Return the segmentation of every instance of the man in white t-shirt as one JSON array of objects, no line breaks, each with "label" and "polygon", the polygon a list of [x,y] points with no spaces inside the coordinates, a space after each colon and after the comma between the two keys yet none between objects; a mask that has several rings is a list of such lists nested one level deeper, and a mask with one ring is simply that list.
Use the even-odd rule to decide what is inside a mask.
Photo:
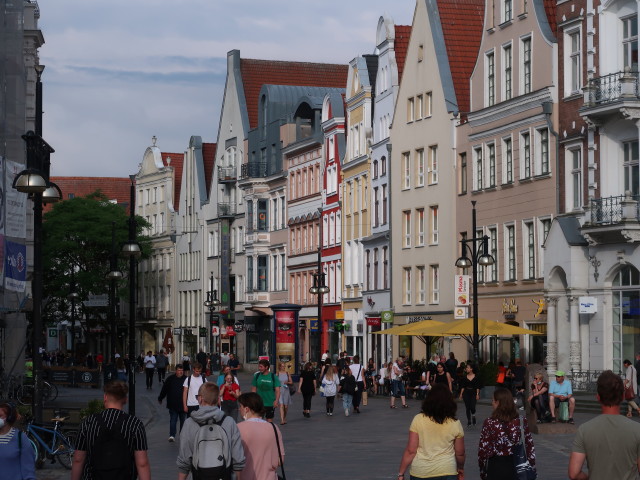
[{"label": "man in white t-shirt", "polygon": [[199,406],[199,402],[197,397],[200,386],[208,380],[201,374],[202,370],[202,365],[196,361],[192,366],[193,373],[186,378],[183,384],[183,403],[184,411],[189,415],[194,411],[198,410]]},{"label": "man in white t-shirt", "polygon": [[152,389],[153,377],[155,369],[156,362],[156,358],[152,353],[152,351],[148,351],[146,357],[145,355],[144,360],[146,379],[146,384],[147,390]]},{"label": "man in white t-shirt", "polygon": [[364,371],[363,367],[360,363],[359,355],[355,355],[352,360],[353,360],[352,364],[349,367],[356,381],[357,389],[353,396],[353,405],[355,413],[360,413],[359,408],[360,403],[362,398],[362,393],[364,389]]}]

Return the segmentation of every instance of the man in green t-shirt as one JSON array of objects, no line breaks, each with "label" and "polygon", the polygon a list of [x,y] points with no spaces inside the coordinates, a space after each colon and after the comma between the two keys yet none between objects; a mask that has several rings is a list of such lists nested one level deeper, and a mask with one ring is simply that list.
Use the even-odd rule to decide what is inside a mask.
[{"label": "man in green t-shirt", "polygon": [[[597,381],[597,400],[601,404],[602,414],[581,425],[574,440],[569,463],[569,479],[574,480],[599,479],[636,480],[640,467],[640,424],[620,415],[620,405],[623,400],[624,388],[622,379],[611,371],[607,370],[600,375]],[[588,467],[588,474],[581,470],[586,459]]]},{"label": "man in green t-shirt", "polygon": [[253,376],[252,383],[252,391],[258,394],[262,399],[266,410],[265,419],[270,422],[272,422],[275,414],[275,410],[278,406],[280,393],[280,382],[277,376],[270,371],[270,364],[268,360],[262,359],[258,361],[258,372]]}]

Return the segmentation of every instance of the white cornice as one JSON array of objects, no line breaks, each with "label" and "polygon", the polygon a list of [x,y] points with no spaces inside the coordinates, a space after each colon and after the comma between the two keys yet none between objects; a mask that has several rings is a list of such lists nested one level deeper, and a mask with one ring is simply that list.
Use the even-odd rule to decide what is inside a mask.
[{"label": "white cornice", "polygon": [[534,109],[540,109],[542,101],[552,101],[551,93],[547,87],[529,94],[522,95],[496,105],[472,112],[468,114],[469,125],[474,128],[507,118],[512,115],[528,111]]}]

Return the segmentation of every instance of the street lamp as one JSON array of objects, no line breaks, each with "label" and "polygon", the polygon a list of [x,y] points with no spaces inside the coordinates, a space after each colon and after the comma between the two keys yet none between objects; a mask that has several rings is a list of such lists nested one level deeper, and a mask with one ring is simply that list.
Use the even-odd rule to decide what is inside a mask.
[{"label": "street lamp", "polygon": [[318,328],[320,340],[320,354],[317,359],[321,358],[322,352],[323,325],[322,320],[322,310],[323,296],[331,290],[327,287],[325,281],[325,275],[322,269],[322,260],[321,256],[323,237],[323,229],[322,208],[319,208],[319,234],[317,258],[317,272],[313,274],[313,283],[308,292],[317,296],[317,306]]},{"label": "street lamp", "polygon": [[16,175],[11,186],[21,193],[27,193],[33,204],[33,265],[32,298],[33,303],[32,320],[33,333],[32,340],[34,371],[34,395],[32,411],[36,423],[41,423],[43,419],[42,390],[42,356],[40,352],[40,348],[44,340],[42,336],[43,327],[42,316],[43,278],[42,249],[42,211],[43,203],[54,203],[62,198],[60,190],[56,185],[49,181],[50,161],[50,154],[55,151],[49,144],[42,139],[42,88],[41,75],[44,69],[44,65],[35,65],[37,77],[36,84],[36,108],[35,131],[29,131],[21,137],[26,142],[27,168]]},{"label": "street lamp", "polygon": [[112,222],[112,240],[110,260],[110,270],[107,274],[107,278],[109,281],[109,321],[111,333],[110,338],[110,347],[107,358],[107,362],[109,363],[113,362],[115,358],[116,338],[116,304],[115,300],[116,288],[116,282],[123,277],[122,271],[118,270],[115,232],[116,232],[115,222]]},{"label": "street lamp", "polygon": [[129,258],[129,415],[135,415],[135,336],[136,312],[135,304],[136,294],[136,261],[141,255],[141,250],[140,246],[136,241],[135,199],[135,175],[130,175],[131,184],[130,191],[130,201],[129,234],[128,241],[122,246],[122,255]]},{"label": "street lamp", "polygon": [[[477,292],[478,276],[478,266],[484,267],[492,265],[496,262],[494,258],[489,252],[488,244],[489,238],[487,235],[480,237],[476,237],[477,226],[476,211],[476,201],[472,201],[472,224],[473,238],[460,240],[462,256],[455,261],[455,266],[459,268],[466,269],[472,266],[472,284],[473,306],[473,336],[472,341],[474,364],[479,365],[479,357],[478,296]],[[469,252],[470,257],[466,256]]]},{"label": "street lamp", "polygon": [[75,366],[76,362],[75,339],[75,323],[76,319],[75,314],[76,309],[75,308],[76,302],[80,296],[76,291],[75,274],[74,272],[75,268],[72,264],[70,288],[67,297],[71,303],[71,348],[72,354],[71,361],[71,365]]},{"label": "street lamp", "polygon": [[213,333],[211,328],[214,324],[214,312],[221,303],[217,296],[217,290],[214,289],[214,277],[213,272],[211,272],[210,279],[210,289],[207,293],[207,299],[203,305],[209,309],[209,334],[210,342],[209,349],[212,354],[213,351]]}]

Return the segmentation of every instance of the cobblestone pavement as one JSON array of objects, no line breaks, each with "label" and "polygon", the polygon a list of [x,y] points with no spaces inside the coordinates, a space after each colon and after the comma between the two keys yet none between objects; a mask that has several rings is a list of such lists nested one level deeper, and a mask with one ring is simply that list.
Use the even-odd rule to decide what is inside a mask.
[{"label": "cobblestone pavement", "polygon": [[[414,415],[418,413],[420,405],[419,400],[408,400],[409,409],[390,409],[388,397],[370,397],[367,406],[360,407],[362,413],[345,417],[338,398],[334,415],[329,417],[324,414],[324,399],[318,396],[313,398],[311,418],[304,418],[302,414],[302,397],[298,393],[293,399],[286,425],[281,427],[284,436],[286,473],[289,480],[311,480],[396,479],[397,470],[408,436],[408,429]],[[179,443],[168,443],[169,414],[164,405],[158,405],[157,396],[161,387],[156,384],[150,392],[144,388],[144,377],[140,374],[137,386],[137,414],[146,424],[149,447],[149,454],[153,479],[177,479],[176,458]],[[534,436],[537,458],[538,478],[542,480],[565,480],[573,435],[543,434]],[[478,404],[478,427],[465,430],[465,444],[467,456],[465,468],[465,479],[478,479],[477,449],[482,420],[491,412],[487,401]],[[37,479],[48,480],[68,479],[71,473],[57,464],[46,463],[45,467],[37,472]],[[89,399],[102,396],[100,390],[62,389],[61,396],[85,397]],[[241,387],[249,391],[250,375],[240,373]],[[577,425],[586,421],[594,415],[577,413],[575,417]],[[458,413],[464,418],[463,404],[459,403]]]}]

